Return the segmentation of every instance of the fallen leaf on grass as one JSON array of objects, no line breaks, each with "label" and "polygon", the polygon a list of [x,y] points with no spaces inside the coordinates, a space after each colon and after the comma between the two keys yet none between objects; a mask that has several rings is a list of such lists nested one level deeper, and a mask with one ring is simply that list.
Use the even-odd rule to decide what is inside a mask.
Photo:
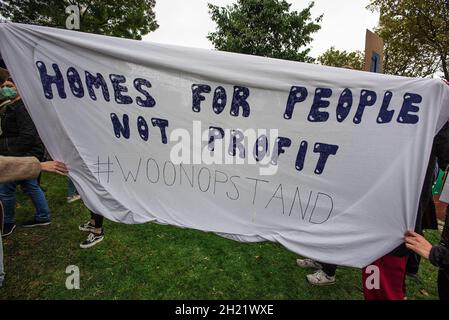
[{"label": "fallen leaf on grass", "polygon": [[425,296],[429,296],[429,293],[424,289],[422,289],[421,288],[420,293]]}]

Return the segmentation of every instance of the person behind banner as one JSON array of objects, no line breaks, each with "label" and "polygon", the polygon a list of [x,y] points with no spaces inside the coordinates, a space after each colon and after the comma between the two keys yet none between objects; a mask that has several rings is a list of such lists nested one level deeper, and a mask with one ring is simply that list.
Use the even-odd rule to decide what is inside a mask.
[{"label": "person behind banner", "polygon": [[[380,288],[376,289],[368,288],[366,280],[370,275],[366,266],[362,271],[362,275],[364,294],[366,300],[403,300],[405,297],[405,280],[407,272],[413,273],[418,271],[419,261],[406,247],[404,243],[388,254],[375,261],[371,264],[379,268],[380,276]],[[449,162],[449,123],[446,123],[435,137],[418,205],[417,219],[415,226],[415,231],[420,234],[424,228],[429,229],[435,229],[437,225],[435,207],[432,198],[431,190],[433,182],[434,168],[438,160],[439,167],[445,167]]]},{"label": "person behind banner", "polygon": [[[331,285],[335,283],[336,279],[335,277],[338,266],[334,264],[330,264],[319,262],[311,259],[305,258],[307,259],[297,259],[296,262],[299,267],[304,268],[316,269],[316,271],[312,274],[307,275],[306,277],[309,283],[315,285]],[[352,70],[354,70],[354,67],[346,65],[341,68]]]},{"label": "person behind banner", "polygon": [[[384,256],[376,260],[369,265],[362,269],[362,279],[363,291],[365,300],[405,300],[405,290],[406,268],[408,253],[404,243],[391,252]],[[370,287],[368,284],[370,283],[369,278],[372,274],[370,271],[373,266],[378,270],[379,279],[379,287]]]},{"label": "person behind banner", "polygon": [[[439,245],[433,246],[421,235],[411,231],[407,232],[405,238],[407,247],[418,255],[430,260],[431,263],[439,268],[437,284],[438,282],[438,288],[439,298],[446,301],[449,300],[449,205],[446,209],[445,221],[441,238]],[[438,166],[442,168],[446,168],[446,177],[449,164],[449,122],[447,122],[435,140],[434,147],[438,152],[437,156]],[[445,83],[449,85],[449,81]]]},{"label": "person behind banner", "polygon": [[94,246],[100,242],[104,239],[104,234],[103,223],[104,219],[102,215],[97,214],[90,210],[91,217],[90,221],[79,226],[79,230],[85,232],[90,232],[86,239],[79,246],[84,249],[89,248]]},{"label": "person behind banner", "polygon": [[[42,161],[44,154],[44,147],[39,137],[33,122],[30,117],[13,82],[9,81],[5,81],[1,86],[0,100],[9,100],[9,102],[3,105],[0,110],[1,118],[0,155],[7,156],[33,156]],[[30,196],[36,209],[35,218],[22,224],[26,227],[44,226],[51,224],[49,207],[44,193],[40,187],[36,178],[32,179],[18,180],[0,184],[0,200],[3,204],[5,217],[3,228],[4,232],[3,236],[10,235],[16,227],[14,215],[15,214],[16,198],[15,192],[18,185]]]},{"label": "person behind banner", "polygon": [[13,181],[17,181],[37,178],[40,173],[43,172],[56,173],[65,176],[68,172],[65,164],[59,161],[52,161],[40,162],[37,158],[33,157],[10,157],[0,156],[0,183],[3,183]]},{"label": "person behind banner", "polygon": [[67,197],[66,199],[67,203],[71,203],[80,200],[81,198],[74,184],[70,178],[68,178],[67,183]]},{"label": "person behind banner", "polygon": [[302,268],[306,268],[315,269],[315,272],[306,276],[307,279],[310,284],[319,286],[330,285],[334,284],[336,281],[335,274],[336,276],[337,265],[320,262],[307,258],[305,259],[297,259],[296,261],[298,266]]},{"label": "person behind banner", "polygon": [[[32,157],[8,157],[0,156],[0,183],[2,183],[17,180],[32,179],[37,177],[41,171],[52,172],[63,175],[67,175],[67,169],[63,163],[56,161],[39,162],[38,158]],[[3,230],[3,207],[0,201],[0,287],[2,287],[5,276],[3,262],[3,246],[2,242]]]},{"label": "person behind banner", "polygon": [[[437,216],[432,194],[432,187],[436,178],[435,177],[435,167],[437,166],[444,169],[449,165],[449,122],[447,122],[434,138],[432,149],[420,198],[416,223],[415,227],[415,231],[423,236],[423,230],[425,229],[438,230]],[[419,266],[420,256],[411,251],[407,263],[407,275],[416,276],[418,272]]]},{"label": "person behind banner", "polygon": [[407,248],[415,252],[421,256],[429,260],[434,266],[439,267],[438,280],[438,286],[439,298],[445,301],[449,301],[449,232],[448,215],[446,215],[446,222],[443,231],[442,239],[439,245],[432,246],[423,236],[413,231],[408,231],[405,236],[405,240]]}]

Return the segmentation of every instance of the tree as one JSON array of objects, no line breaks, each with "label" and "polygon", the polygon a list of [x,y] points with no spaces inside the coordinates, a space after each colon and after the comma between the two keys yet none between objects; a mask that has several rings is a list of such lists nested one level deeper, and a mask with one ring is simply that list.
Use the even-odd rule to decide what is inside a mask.
[{"label": "tree", "polygon": [[217,31],[209,33],[208,38],[218,50],[248,54],[298,61],[312,62],[313,58],[308,56],[310,49],[305,47],[314,39],[310,36],[321,28],[319,23],[322,19],[322,15],[315,19],[311,20],[311,9],[315,3],[311,2],[308,7],[299,12],[295,11],[290,12],[291,5],[283,0],[239,0],[234,5],[223,7],[208,4],[212,20],[217,24]]},{"label": "tree", "polygon": [[364,70],[364,54],[360,51],[349,52],[336,50],[334,47],[332,47],[317,58],[320,64],[328,66],[349,68],[357,70]]},{"label": "tree", "polygon": [[158,28],[153,9],[155,5],[155,0],[42,0],[0,0],[0,15],[14,22],[64,28],[67,15],[65,11],[66,7],[70,5],[77,5],[80,10],[80,31],[106,35],[122,37],[141,40],[142,36]]},{"label": "tree", "polygon": [[449,0],[371,0],[370,9],[379,10],[381,14],[379,26],[377,32],[385,40],[385,51],[384,68],[386,73],[408,76],[428,76],[433,74],[438,70],[443,72],[445,78],[449,81]]}]

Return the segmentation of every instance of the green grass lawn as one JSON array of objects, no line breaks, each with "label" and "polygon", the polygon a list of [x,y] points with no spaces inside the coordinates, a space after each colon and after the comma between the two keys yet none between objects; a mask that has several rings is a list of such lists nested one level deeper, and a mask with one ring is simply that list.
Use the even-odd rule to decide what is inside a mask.
[{"label": "green grass lawn", "polygon": [[[4,240],[6,278],[4,287],[0,289],[0,299],[363,299],[361,288],[361,273],[359,269],[342,268],[337,271],[337,282],[334,286],[314,287],[308,284],[305,277],[308,272],[297,267],[295,261],[296,255],[277,244],[267,242],[253,244],[241,243],[225,239],[211,233],[154,224],[126,225],[106,221],[105,226],[106,236],[104,241],[90,249],[80,249],[79,244],[87,234],[78,231],[78,224],[88,221],[89,213],[81,201],[70,204],[66,204],[66,178],[54,175],[44,175],[42,179],[52,214],[52,222],[50,226],[32,229],[17,228],[12,236]],[[421,264],[419,279],[407,279],[407,299],[437,299],[436,278],[437,269],[426,261]],[[19,208],[15,211],[18,224],[32,217],[34,212],[30,200],[21,193],[18,198]],[[65,271],[68,265],[77,265],[80,270],[80,290],[67,290],[65,284],[67,275]],[[432,242],[437,242],[439,238],[438,232],[426,232]]]}]

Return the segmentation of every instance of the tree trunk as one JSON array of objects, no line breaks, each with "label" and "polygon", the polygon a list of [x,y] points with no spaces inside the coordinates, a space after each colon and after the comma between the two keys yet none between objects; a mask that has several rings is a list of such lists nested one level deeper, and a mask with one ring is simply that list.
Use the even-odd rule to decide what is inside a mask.
[{"label": "tree trunk", "polygon": [[449,70],[447,62],[447,59],[448,57],[444,55],[441,56],[442,60],[442,67],[445,79],[447,80],[445,81],[449,81]]}]

